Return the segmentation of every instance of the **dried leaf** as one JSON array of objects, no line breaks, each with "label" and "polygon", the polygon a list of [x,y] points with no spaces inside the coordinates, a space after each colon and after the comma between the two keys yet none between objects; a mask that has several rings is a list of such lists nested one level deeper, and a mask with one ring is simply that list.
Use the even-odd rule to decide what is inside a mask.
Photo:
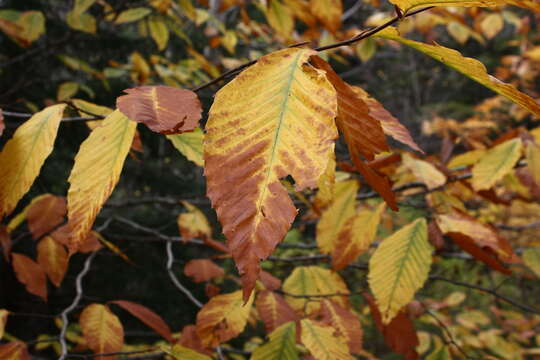
[{"label": "dried leaf", "polygon": [[296,326],[294,322],[288,322],[275,329],[273,332],[269,333],[269,342],[256,348],[255,349],[252,354],[251,360],[299,360],[298,353],[296,347]]},{"label": "dried leaf", "polygon": [[199,128],[195,128],[193,132],[187,132],[180,134],[167,135],[167,137],[172,143],[175,148],[190,161],[201,167],[204,166],[203,149],[203,143],[204,135],[203,131]]},{"label": "dried leaf", "polygon": [[179,215],[177,221],[180,233],[186,242],[187,241],[196,238],[211,238],[212,230],[208,221],[205,215],[195,206],[186,201],[182,201],[183,205],[187,211]]},{"label": "dried leaf", "polygon": [[262,321],[264,322],[267,333],[270,333],[283,324],[292,321],[298,320],[298,317],[294,311],[280,295],[274,292],[265,290],[259,293],[255,302],[257,310]]},{"label": "dried leaf", "polygon": [[335,330],[333,327],[325,326],[313,320],[307,319],[301,319],[301,341],[316,360],[333,360],[337,359],[344,360],[352,360],[355,358],[348,352],[348,347],[344,338],[340,336],[335,335]]},{"label": "dried leaf", "polygon": [[29,229],[32,233],[34,239],[37,239],[53,230],[64,221],[64,217],[66,214],[66,199],[63,197],[47,194],[31,204],[27,211],[27,220]]},{"label": "dried leaf", "polygon": [[16,253],[12,253],[12,263],[17,279],[24,284],[28,292],[40,297],[45,301],[47,301],[47,286],[45,273],[39,264],[28,257],[24,255]]},{"label": "dried leaf", "polygon": [[376,235],[381,216],[385,208],[385,203],[383,202],[373,211],[365,208],[360,210],[356,215],[352,217],[345,223],[338,236],[334,247],[331,253],[332,263],[333,269],[337,271],[342,269],[355,261],[357,257],[368,250]]},{"label": "dried leaf", "polygon": [[432,261],[433,247],[428,243],[427,232],[427,224],[425,219],[420,218],[402,228],[383,241],[373,254],[370,260],[368,277],[369,285],[375,297],[379,309],[382,315],[382,324],[388,324],[398,314],[401,309],[413,299],[416,291],[421,288],[427,279]]},{"label": "dried leaf", "polygon": [[519,138],[514,138],[514,139],[504,142],[492,148],[484,155],[480,159],[472,168],[472,186],[477,191],[491,188],[496,182],[500,180],[514,168],[521,155],[522,143]]},{"label": "dried leaf", "polygon": [[322,303],[322,322],[333,327],[336,331],[337,336],[343,337],[347,342],[350,352],[354,354],[361,354],[362,348],[362,338],[363,334],[361,325],[358,316],[347,309],[344,308],[332,301],[323,298]]},{"label": "dried leaf", "polygon": [[323,26],[331,32],[335,32],[340,29],[341,25],[341,18],[343,11],[343,7],[342,0],[310,0],[310,7],[312,13]]},{"label": "dried leaf", "polygon": [[27,346],[24,342],[18,341],[13,341],[6,344],[0,345],[0,358],[6,360],[32,360],[28,352]]},{"label": "dried leaf", "polygon": [[[98,354],[115,352],[119,352],[122,348],[124,344],[124,331],[121,323],[117,316],[112,313],[108,307],[103,305],[94,303],[87,306],[82,312],[80,316],[79,323],[85,340],[87,345],[93,352]],[[98,356],[94,359],[106,359],[109,357],[103,356]]]},{"label": "dried leaf", "polygon": [[75,159],[75,163],[68,180],[70,184],[67,198],[68,202],[68,224],[71,230],[71,236],[69,246],[70,253],[74,253],[88,236],[94,221],[99,211],[112,192],[119,179],[122,168],[132,142],[136,127],[135,123],[129,120],[116,109],[103,121],[101,126],[93,130],[87,139],[83,142]]},{"label": "dried leaf", "polygon": [[245,304],[243,300],[241,291],[237,291],[232,293],[219,295],[211,298],[209,302],[204,305],[197,315],[196,330],[204,346],[214,347],[235,337],[243,331],[248,319],[254,296],[251,296]]},{"label": "dried leaf", "polygon": [[190,90],[176,88],[168,86],[143,86],[124,90],[127,94],[117,98],[117,108],[131,120],[136,122],[143,123],[153,131],[164,134],[177,134],[192,131],[197,127],[201,117],[201,105],[196,94]]},{"label": "dried leaf", "polygon": [[66,105],[60,104],[48,107],[34,115],[16,130],[15,134],[6,144],[0,154],[0,194],[0,219],[14,209],[21,197],[27,192],[37,176],[45,160],[52,151],[58,128]]},{"label": "dried leaf", "polygon": [[151,310],[146,307],[139,304],[128,301],[122,300],[110,301],[110,303],[115,304],[121,307],[126,310],[168,341],[172,342],[173,340],[171,331],[169,327],[161,317]]},{"label": "dried leaf", "polygon": [[206,128],[205,147],[205,174],[207,178],[207,193],[218,215],[244,285],[244,296],[247,300],[259,275],[260,269],[259,261],[268,257],[287,232],[297,212],[286,190],[278,180],[290,174],[294,178],[297,192],[308,187],[315,187],[318,179],[324,171],[337,134],[334,122],[337,104],[335,91],[322,72],[304,65],[315,52],[307,49],[290,48],[261,57],[257,63],[246,70],[220,90],[216,95]]},{"label": "dried leaf", "polygon": [[5,326],[7,322],[7,318],[9,313],[8,311],[4,309],[0,309],[0,340],[1,340],[4,334],[5,328]]},{"label": "dried leaf", "polygon": [[213,352],[206,347],[204,347],[197,333],[195,325],[186,325],[182,330],[181,334],[180,339],[177,343],[185,347],[196,350],[198,352],[203,353],[208,355]]},{"label": "dried leaf", "polygon": [[192,278],[197,283],[201,282],[205,282],[217,277],[222,277],[225,273],[223,269],[217,265],[212,261],[208,259],[192,259],[185,265],[184,270],[185,275]]},{"label": "dried leaf", "polygon": [[68,267],[68,255],[63,245],[60,244],[54,240],[51,236],[46,236],[37,244],[37,260],[42,269],[43,269],[51,281],[56,287],[60,286]]},{"label": "dried leaf", "polygon": [[432,190],[440,187],[446,183],[446,176],[438,170],[435,166],[430,163],[426,161],[414,158],[408,154],[404,154],[402,158],[404,166],[410,170],[418,180],[426,185],[429,190]]}]

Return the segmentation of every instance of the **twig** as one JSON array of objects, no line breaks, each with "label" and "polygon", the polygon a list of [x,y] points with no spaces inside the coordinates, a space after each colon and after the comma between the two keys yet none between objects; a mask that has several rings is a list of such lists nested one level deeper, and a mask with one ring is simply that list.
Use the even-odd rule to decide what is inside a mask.
[{"label": "twig", "polygon": [[[93,116],[91,117],[68,117],[62,118],[62,122],[91,121],[96,120],[100,120],[104,118],[103,116]],[[31,113],[14,112],[2,110],[2,114],[5,116],[13,117],[18,118],[30,118],[35,114]]]},{"label": "twig", "polygon": [[87,257],[84,263],[84,266],[81,272],[77,275],[76,282],[76,295],[71,305],[66,308],[60,315],[62,320],[62,326],[61,331],[59,336],[59,340],[61,345],[61,354],[58,360],[64,360],[67,355],[67,345],[65,337],[69,323],[68,318],[69,313],[75,309],[78,305],[82,296],[83,292],[82,285],[82,280],[89,270],[92,261],[96,255],[98,251],[95,251]]},{"label": "twig", "polygon": [[521,225],[510,225],[500,224],[494,225],[498,228],[504,230],[516,231],[520,231],[540,227],[540,221],[537,221],[532,223]]},{"label": "twig", "polygon": [[130,220],[116,215],[115,219],[118,221],[130,226],[135,229],[142,231],[155,236],[160,239],[169,242],[167,243],[174,242],[188,242],[200,245],[204,245],[204,241],[196,239],[192,239],[188,240],[182,237],[174,236],[168,236],[163,234],[158,231],[151,228],[146,227]]},{"label": "twig", "polygon": [[[123,352],[98,353],[90,354],[68,354],[67,357],[70,358],[91,359],[97,357],[113,357],[125,355],[133,355],[142,354],[157,350],[158,348],[154,347],[152,348],[147,348],[149,349],[131,351]],[[163,352],[159,352],[160,356],[161,355],[165,354]]]},{"label": "twig", "polygon": [[290,262],[309,261],[313,261],[324,260],[328,261],[330,260],[330,256],[323,254],[315,254],[313,255],[300,256],[292,257],[287,257],[269,256],[266,260],[273,261]]},{"label": "twig", "polygon": [[197,307],[202,308],[203,304],[197,299],[194,296],[187,288],[183,286],[174,273],[172,266],[174,261],[174,256],[172,250],[172,242],[170,241],[166,243],[167,260],[166,267],[171,280],[177,288],[187,296]]}]

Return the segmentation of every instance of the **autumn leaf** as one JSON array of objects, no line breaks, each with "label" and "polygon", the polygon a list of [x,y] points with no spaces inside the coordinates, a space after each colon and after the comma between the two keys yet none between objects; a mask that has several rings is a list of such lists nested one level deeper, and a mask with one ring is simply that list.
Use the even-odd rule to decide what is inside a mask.
[{"label": "autumn leaf", "polygon": [[[350,293],[343,279],[338,274],[327,269],[315,266],[299,266],[294,269],[283,285],[286,300],[296,312],[304,312],[309,315],[320,310],[320,303],[311,301],[300,296],[312,295],[317,296],[321,295],[328,296],[327,298],[335,302],[343,307],[348,308],[349,304],[346,295]],[[327,295],[339,294],[334,296]]]},{"label": "autumn leaf", "polygon": [[160,335],[165,339],[170,342],[174,341],[173,340],[171,331],[169,327],[161,317],[151,310],[144,306],[139,304],[124,300],[110,301],[111,304],[115,304],[121,307],[137,318]]},{"label": "autumn leaf", "polygon": [[7,318],[9,314],[9,312],[8,311],[4,309],[0,309],[0,340],[1,340],[4,334],[5,330],[5,326],[7,322]]},{"label": "autumn leaf", "polygon": [[433,165],[427,161],[422,160],[414,158],[407,154],[403,154],[402,158],[403,164],[406,168],[410,170],[418,180],[426,185],[429,190],[432,190],[440,187],[446,183],[446,176],[441,172]]},{"label": "autumn leaf", "polygon": [[50,232],[63,222],[67,211],[66,206],[66,199],[63,197],[55,196],[51,194],[45,194],[45,195],[31,204],[27,211],[27,220],[29,229],[32,233],[34,239],[38,239],[42,236]]},{"label": "autumn leaf", "polygon": [[268,290],[273,291],[278,289],[281,288],[281,280],[273,276],[273,275],[266,271],[262,270],[260,274],[260,280],[266,290]]},{"label": "autumn leaf", "polygon": [[5,261],[8,262],[10,261],[10,257],[12,244],[11,237],[7,227],[8,226],[0,225],[0,246],[2,249],[2,251]]},{"label": "autumn leaf", "polygon": [[409,11],[420,7],[439,6],[454,6],[477,7],[491,7],[503,5],[507,4],[508,0],[389,0],[392,4],[396,5],[405,13],[409,12]]},{"label": "autumn leaf", "polygon": [[301,341],[311,354],[316,360],[333,360],[337,359],[344,360],[353,360],[354,358],[349,352],[345,339],[341,336],[336,336],[334,327],[326,326],[313,320],[307,319],[301,319]]},{"label": "autumn leaf", "polygon": [[[395,28],[389,27],[374,35],[376,36],[396,41],[420,51],[454,69],[466,76],[486,87],[507,98],[535,115],[540,116],[540,105],[532,98],[516,89],[513,85],[502,82],[496,78],[488,74],[484,65],[479,61],[475,59],[462,56],[458,51],[438,45],[431,45],[407,39],[400,37],[398,32]],[[505,0],[496,0],[498,1],[505,2]]]},{"label": "autumn leaf", "polygon": [[540,247],[532,247],[525,250],[524,251],[522,255],[523,261],[527,267],[533,271],[539,278],[540,276]]},{"label": "autumn leaf", "polygon": [[310,0],[310,7],[312,13],[323,26],[331,32],[335,32],[340,29],[341,25],[341,18],[343,11],[343,7],[342,0]]},{"label": "autumn leaf", "polygon": [[178,342],[178,344],[183,346],[197,351],[201,353],[208,354],[208,355],[212,353],[212,351],[203,345],[201,339],[197,333],[195,325],[187,325],[183,327],[181,332],[180,339]]},{"label": "autumn leaf", "polygon": [[504,25],[504,21],[503,16],[499,13],[489,13],[480,23],[480,28],[485,36],[489,39],[493,38],[503,29]]},{"label": "autumn leaf", "polygon": [[425,219],[420,218],[402,228],[387,238],[383,240],[370,259],[368,278],[370,288],[373,293],[382,316],[382,324],[388,324],[399,312],[402,308],[412,300],[416,291],[422,287],[427,278],[432,260],[433,249],[427,239],[427,224]]},{"label": "autumn leaf", "polygon": [[214,296],[202,308],[197,315],[196,330],[204,346],[214,347],[235,337],[241,333],[246,325],[251,308],[254,296],[252,295],[244,305],[241,290],[236,292]]},{"label": "autumn leaf", "polygon": [[274,331],[278,327],[285,323],[298,320],[298,318],[295,312],[279,294],[266,290],[259,293],[258,294],[255,302],[257,310],[262,321],[264,322],[267,333]]},{"label": "autumn leaf", "polygon": [[5,129],[4,115],[3,114],[2,109],[0,109],[0,137],[3,133],[3,132]]},{"label": "autumn leaf", "polygon": [[[79,323],[85,340],[88,346],[93,352],[98,354],[116,352],[120,351],[124,344],[124,331],[121,323],[117,316],[113,314],[107,306],[93,303],[87,306],[82,312],[80,316]],[[95,359],[106,359],[106,356],[99,356]]]},{"label": "autumn leaf", "polygon": [[184,267],[184,274],[189,277],[190,277],[196,282],[205,282],[217,277],[222,277],[225,273],[223,269],[217,265],[212,261],[208,259],[193,259],[188,261]]},{"label": "autumn leaf", "polygon": [[192,131],[197,127],[201,116],[202,109],[196,93],[190,90],[176,88],[168,86],[143,86],[124,90],[127,94],[117,98],[117,106],[120,111],[131,120],[136,122],[143,123],[153,131],[164,134],[177,134]]},{"label": "autumn leaf", "polygon": [[42,298],[45,301],[47,301],[47,286],[45,273],[39,264],[28,257],[24,255],[16,253],[12,253],[12,263],[17,279],[26,286],[26,290],[31,293]]},{"label": "autumn leaf", "polygon": [[212,360],[212,358],[208,356],[186,347],[177,344],[170,348],[161,347],[167,354],[171,355],[174,359],[181,360]]},{"label": "autumn leaf", "polygon": [[70,253],[75,252],[88,235],[99,211],[112,192],[119,179],[122,168],[132,142],[137,124],[129,120],[117,110],[105,119],[100,127],[95,128],[82,144],[75,159],[75,163],[68,180],[70,184],[67,198],[68,204],[68,224],[72,230],[69,247]]},{"label": "autumn leaf", "polygon": [[169,39],[169,31],[165,22],[164,18],[157,16],[151,16],[148,20],[148,25],[152,39],[153,39],[157,46],[159,51],[164,50],[167,46]]},{"label": "autumn leaf", "polygon": [[51,236],[46,236],[37,244],[37,260],[42,269],[43,269],[51,281],[56,287],[60,286],[68,267],[68,255],[63,245],[57,242]]},{"label": "autumn leaf", "polygon": [[525,153],[525,155],[527,162],[527,166],[536,184],[540,186],[540,146],[532,142],[528,142]]},{"label": "autumn leaf", "polygon": [[177,221],[180,233],[186,242],[195,238],[211,238],[212,230],[208,221],[205,215],[195,206],[186,201],[182,201],[182,204],[187,211],[187,212],[182,213],[178,216]]},{"label": "autumn leaf", "polygon": [[269,334],[269,342],[256,348],[255,349],[252,354],[251,360],[299,360],[298,353],[296,347],[296,327],[295,323],[291,321],[281,325]]},{"label": "autumn leaf", "polygon": [[151,9],[144,7],[138,7],[134,8],[130,8],[119,13],[119,14],[114,21],[115,24],[121,24],[140,20],[150,14],[152,11]]},{"label": "autumn leaf", "polygon": [[500,180],[514,168],[521,155],[522,143],[519,138],[516,138],[497,145],[491,149],[484,155],[480,159],[472,168],[472,185],[475,190],[483,190],[491,188],[496,182]]},{"label": "autumn leaf", "polygon": [[334,270],[340,270],[355,261],[357,257],[368,250],[370,245],[374,241],[382,214],[385,209],[385,203],[383,202],[377,206],[375,210],[364,208],[359,211],[345,223],[339,234],[331,252],[332,264]]},{"label": "autumn leaf", "polygon": [[192,132],[186,132],[181,134],[177,134],[167,135],[167,139],[169,139],[175,148],[190,161],[194,163],[199,166],[204,166],[203,149],[203,141],[204,135],[203,131],[199,128],[195,128]]},{"label": "autumn leaf", "polygon": [[294,20],[293,15],[291,11],[288,6],[284,5],[280,0],[269,0],[266,10],[266,17],[270,25],[279,35],[285,39],[289,39],[293,33],[294,27]]},{"label": "autumn leaf", "polygon": [[20,341],[13,341],[6,344],[0,345],[0,358],[7,360],[32,360],[28,352],[27,346],[24,342]]},{"label": "autumn leaf", "polygon": [[48,107],[34,115],[16,130],[15,134],[5,145],[0,154],[0,197],[0,219],[14,209],[20,199],[30,188],[35,179],[39,174],[42,165],[52,151],[60,122],[66,105],[59,104]]},{"label": "autumn leaf", "polygon": [[332,202],[334,198],[334,194],[336,166],[335,154],[331,153],[324,173],[319,178],[317,186],[319,190],[318,191],[314,200],[314,206],[318,212],[326,209]]},{"label": "autumn leaf", "polygon": [[334,198],[332,203],[322,215],[316,229],[317,233],[316,238],[318,247],[322,253],[330,253],[336,248],[336,244],[339,240],[338,235],[349,218],[353,216],[355,212],[356,195],[359,187],[357,181],[352,180],[335,183],[334,189]]},{"label": "autumn leaf", "polygon": [[349,310],[344,308],[332,301],[323,298],[322,303],[322,317],[321,321],[325,324],[331,326],[335,329],[338,336],[343,337],[346,341],[350,352],[354,354],[360,354],[362,350],[362,335],[363,337],[362,328],[358,316],[353,313]]},{"label": "autumn leaf", "polygon": [[297,212],[286,190],[278,180],[288,175],[293,176],[297,191],[315,187],[319,178],[324,171],[337,134],[334,122],[337,107],[335,91],[321,71],[304,65],[315,52],[307,49],[290,48],[261,57],[256,64],[250,67],[216,93],[206,128],[205,145],[205,173],[207,180],[207,193],[216,211],[243,282],[245,300],[249,296],[259,275],[260,268],[259,261],[268,257],[287,232]]}]

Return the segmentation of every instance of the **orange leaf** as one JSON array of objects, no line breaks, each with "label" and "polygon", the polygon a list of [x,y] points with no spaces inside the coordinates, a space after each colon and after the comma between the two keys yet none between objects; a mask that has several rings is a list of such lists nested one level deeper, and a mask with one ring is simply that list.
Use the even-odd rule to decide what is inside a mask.
[{"label": "orange leaf", "polygon": [[8,315],[9,313],[8,311],[4,309],[0,309],[0,340],[1,340],[4,334],[5,327],[7,320]]},{"label": "orange leaf", "polygon": [[364,296],[368,302],[375,324],[379,331],[383,334],[385,342],[393,351],[399,354],[403,354],[406,360],[414,360],[419,359],[418,355],[415,349],[419,344],[418,337],[413,323],[409,317],[407,309],[400,311],[397,316],[396,315],[388,325],[383,325],[381,315],[375,302],[372,296],[366,293]]},{"label": "orange leaf", "polygon": [[184,274],[189,277],[193,278],[194,282],[203,282],[208,281],[214,278],[224,276],[224,270],[212,261],[208,259],[192,259],[185,265],[184,270]]},{"label": "orange leaf", "polygon": [[64,277],[68,267],[68,255],[63,245],[60,244],[51,237],[46,235],[37,245],[37,261],[44,270],[53,284],[57,287],[59,287]]},{"label": "orange leaf", "polygon": [[27,291],[42,298],[45,301],[47,301],[47,286],[45,273],[39,264],[35,262],[27,256],[16,253],[12,253],[12,263],[17,279],[26,286]]},{"label": "orange leaf", "polygon": [[353,160],[357,169],[363,176],[366,181],[375,191],[379,193],[384,200],[389,206],[393,211],[398,211],[398,208],[396,199],[395,194],[392,190],[392,186],[389,179],[386,175],[380,173],[376,170],[357,157],[353,157]]},{"label": "orange leaf", "polygon": [[128,95],[120,96],[117,100],[117,108],[131,120],[147,125],[152,131],[164,134],[177,134],[194,130],[197,126],[201,118],[201,105],[196,94],[190,90],[176,88],[168,86],[143,86],[124,90]]},{"label": "orange leaf", "polygon": [[281,280],[273,276],[273,275],[266,271],[262,270],[260,274],[260,280],[263,284],[266,290],[274,291],[280,288],[282,283]]},{"label": "orange leaf", "polygon": [[264,322],[267,333],[271,332],[276,328],[285,323],[290,321],[294,321],[298,320],[298,317],[294,311],[280,295],[274,292],[265,290],[259,293],[255,302],[258,313],[263,322]]},{"label": "orange leaf", "polygon": [[161,317],[151,310],[146,307],[139,304],[128,301],[122,300],[110,301],[110,303],[115,304],[121,307],[126,310],[155,331],[168,341],[172,342],[173,340],[171,331],[169,327]]},{"label": "orange leaf", "polygon": [[48,233],[57,226],[62,223],[66,214],[66,201],[64,197],[55,196],[51,194],[46,194],[30,206],[27,213],[27,219],[29,230],[32,232],[34,239],[38,239],[43,235]]},{"label": "orange leaf", "polygon": [[362,350],[362,338],[363,334],[360,322],[357,315],[356,315],[349,310],[327,299],[322,299],[322,322],[333,327],[336,331],[338,336],[341,336],[345,338],[349,347],[349,352],[359,354]]},{"label": "orange leaf", "polygon": [[[124,344],[124,330],[117,316],[112,313],[108,307],[100,304],[89,304],[83,311],[80,316],[79,322],[85,339],[88,346],[94,353],[104,353],[117,352],[121,350]],[[99,356],[94,359],[109,359],[109,357]]]},{"label": "orange leaf", "polygon": [[213,352],[207,347],[203,346],[201,339],[197,333],[195,325],[186,325],[182,330],[180,338],[178,344],[205,354],[209,355]]},{"label": "orange leaf", "polygon": [[327,29],[332,32],[335,32],[340,29],[341,25],[341,19],[343,8],[342,0],[310,0],[310,8],[312,13],[323,25]]},{"label": "orange leaf", "polygon": [[20,341],[14,341],[6,344],[0,345],[0,359],[9,360],[31,360],[26,344]]}]

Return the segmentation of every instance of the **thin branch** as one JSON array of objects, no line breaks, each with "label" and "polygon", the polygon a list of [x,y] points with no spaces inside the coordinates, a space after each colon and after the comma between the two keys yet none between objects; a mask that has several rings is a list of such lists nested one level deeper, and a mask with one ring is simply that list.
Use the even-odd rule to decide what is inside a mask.
[{"label": "thin branch", "polygon": [[87,257],[84,263],[84,266],[81,272],[77,275],[76,282],[76,295],[71,305],[66,308],[60,315],[62,320],[62,326],[60,334],[59,339],[61,346],[61,354],[58,360],[64,360],[67,355],[67,344],[65,338],[69,322],[68,317],[69,313],[75,309],[78,305],[82,296],[83,292],[82,285],[82,281],[84,277],[88,272],[92,261],[96,255],[98,251],[95,251]]},{"label": "thin branch", "polygon": [[174,261],[174,256],[172,250],[172,242],[170,241],[166,243],[167,260],[166,267],[170,278],[174,285],[190,299],[197,307],[202,308],[203,304],[197,299],[194,296],[187,288],[183,286],[174,273],[172,266]]},{"label": "thin branch", "polygon": [[286,257],[270,256],[266,259],[270,261],[283,262],[290,262],[311,261],[318,261],[323,260],[328,261],[330,260],[330,256],[325,254],[315,254],[311,255],[301,256],[290,257]]},{"label": "thin branch", "polygon": [[[83,122],[87,121],[100,120],[104,118],[103,116],[93,116],[91,117],[68,117],[62,118],[62,122],[72,122],[83,121]],[[35,114],[31,113],[14,112],[2,110],[2,114],[5,116],[13,117],[18,118],[23,118],[25,119],[30,118]]]},{"label": "thin branch", "polygon": [[500,224],[494,225],[498,228],[504,230],[515,231],[519,231],[531,229],[535,228],[540,227],[540,221],[537,221],[532,223],[521,225],[510,225]]},{"label": "thin branch", "polygon": [[[98,357],[115,357],[119,356],[128,355],[126,356],[133,355],[142,354],[154,351],[158,349],[157,347],[148,348],[148,349],[123,352],[98,353],[90,354],[68,354],[67,357],[69,358],[90,359]],[[161,355],[165,354],[163,352],[159,352],[160,356]]]},{"label": "thin branch", "polygon": [[201,240],[196,239],[192,239],[188,240],[182,237],[176,236],[168,236],[163,234],[158,231],[151,228],[146,227],[130,220],[116,215],[115,220],[116,220],[129,226],[137,230],[153,235],[162,240],[169,242],[178,242],[191,243],[201,245],[206,244]]}]

